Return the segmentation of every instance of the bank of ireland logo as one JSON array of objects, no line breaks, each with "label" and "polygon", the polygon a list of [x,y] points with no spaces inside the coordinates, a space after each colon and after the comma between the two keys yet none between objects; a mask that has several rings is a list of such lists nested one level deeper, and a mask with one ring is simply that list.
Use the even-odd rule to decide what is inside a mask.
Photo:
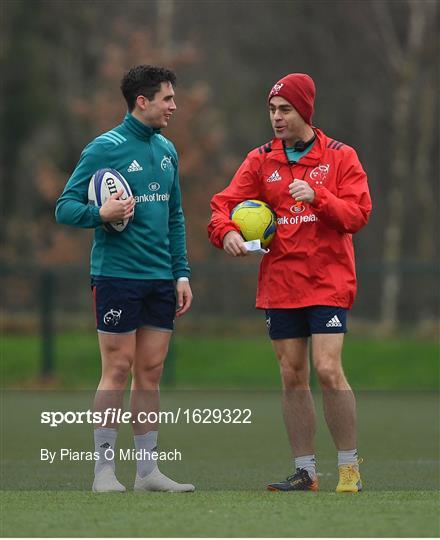
[{"label": "bank of ireland logo", "polygon": [[322,185],[325,181],[329,172],[330,164],[321,165],[323,164],[321,164],[313,169],[310,173],[310,178],[316,183],[314,184]]},{"label": "bank of ireland logo", "polygon": [[300,201],[299,201],[289,208],[290,212],[294,214],[301,213],[305,210],[305,205]]},{"label": "bank of ireland logo", "polygon": [[148,188],[149,190],[154,192],[159,190],[160,188],[160,184],[157,182],[151,182],[148,186]]},{"label": "bank of ireland logo", "polygon": [[117,326],[119,324],[122,312],[122,310],[111,309],[104,315],[103,320],[104,324],[107,325]]},{"label": "bank of ireland logo", "polygon": [[171,156],[166,156],[164,155],[160,165],[161,169],[164,171],[168,169],[172,169],[172,160]]}]

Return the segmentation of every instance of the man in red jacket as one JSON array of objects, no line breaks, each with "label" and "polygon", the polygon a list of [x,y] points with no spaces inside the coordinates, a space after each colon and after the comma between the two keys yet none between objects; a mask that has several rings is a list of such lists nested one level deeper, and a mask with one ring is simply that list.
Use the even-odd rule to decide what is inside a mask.
[{"label": "man in red jacket", "polygon": [[277,232],[270,246],[270,252],[263,256],[259,275],[256,308],[265,309],[268,329],[279,362],[283,388],[283,414],[294,458],[294,473],[284,481],[270,484],[267,489],[274,491],[318,490],[314,443],[316,421],[314,404],[309,385],[308,342],[312,344],[312,359],[323,394],[325,418],[338,452],[339,480],[336,492],[357,492],[362,489],[357,451],[355,398],[344,374],[341,357],[348,309],[352,306],[356,292],[355,263],[352,236],[366,224],[371,210],[371,204],[366,175],[353,148],[331,138],[311,125],[314,106],[315,86],[311,76],[297,73],[285,76],[272,87],[268,97],[269,114],[275,138],[266,144],[250,152],[227,188],[214,196],[211,202],[212,216],[208,229],[211,242],[232,256],[245,256],[247,251],[237,225],[230,220],[230,211],[245,199],[259,199],[268,203],[277,215]]}]

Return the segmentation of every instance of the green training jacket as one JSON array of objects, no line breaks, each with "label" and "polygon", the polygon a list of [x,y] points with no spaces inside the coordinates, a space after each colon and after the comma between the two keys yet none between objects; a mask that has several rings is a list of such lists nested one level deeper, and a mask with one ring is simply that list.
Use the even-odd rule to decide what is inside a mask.
[{"label": "green training jacket", "polygon": [[[122,124],[99,136],[86,146],[74,171],[56,205],[56,222],[83,228],[95,228],[95,234],[91,255],[91,275],[139,279],[174,279],[191,276],[187,260],[184,217],[182,209],[178,170],[178,157],[174,145],[160,134],[160,130],[145,125],[128,113]],[[129,184],[136,202],[133,220],[122,233],[107,233],[102,226],[98,207],[88,204],[88,188],[91,177],[100,168],[112,168],[120,172]]]}]

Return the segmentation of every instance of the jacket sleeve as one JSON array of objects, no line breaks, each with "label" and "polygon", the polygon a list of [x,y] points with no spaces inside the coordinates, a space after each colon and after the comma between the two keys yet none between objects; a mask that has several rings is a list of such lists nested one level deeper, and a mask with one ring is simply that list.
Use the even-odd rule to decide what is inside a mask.
[{"label": "jacket sleeve", "polygon": [[208,225],[208,235],[210,240],[213,245],[221,249],[223,248],[223,239],[226,234],[234,229],[239,233],[239,228],[230,218],[231,211],[236,205],[245,200],[259,198],[260,194],[260,187],[259,178],[260,164],[258,159],[254,158],[249,154],[235,174],[230,184],[222,192],[215,194],[211,201],[211,208],[212,214],[210,222]]},{"label": "jacket sleeve", "polygon": [[367,180],[367,176],[354,150],[350,148],[341,165],[340,176],[337,182],[338,190],[336,195],[323,186],[314,186],[315,196],[312,206],[316,215],[329,226],[343,233],[355,233],[361,229],[368,221],[372,206]]},{"label": "jacket sleeve", "polygon": [[58,223],[64,224],[76,227],[89,228],[95,228],[102,224],[102,221],[99,214],[99,209],[97,206],[88,204],[88,190],[90,179],[97,170],[102,168],[109,167],[103,149],[99,146],[92,143],[86,147],[82,153],[79,161],[56,204],[55,216]]},{"label": "jacket sleeve", "polygon": [[180,277],[190,277],[190,268],[187,259],[185,221],[181,201],[181,195],[178,168],[176,163],[175,176],[170,195],[169,206],[169,233],[170,251],[172,259],[172,269],[173,275],[176,280]]}]

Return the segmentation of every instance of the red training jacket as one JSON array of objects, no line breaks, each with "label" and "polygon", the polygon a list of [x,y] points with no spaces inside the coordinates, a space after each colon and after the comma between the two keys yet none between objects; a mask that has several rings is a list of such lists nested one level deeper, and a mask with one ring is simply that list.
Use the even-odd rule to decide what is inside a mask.
[{"label": "red training jacket", "polygon": [[[209,239],[217,248],[222,248],[224,235],[230,230],[240,230],[230,219],[230,212],[239,203],[247,199],[257,199],[267,202],[277,215],[277,231],[270,247],[270,252],[262,257],[259,274],[256,307],[264,309],[273,308],[298,308],[315,305],[326,305],[347,308],[352,306],[356,293],[355,262],[352,235],[358,231],[367,223],[372,206],[366,176],[354,149],[325,135],[321,130],[315,129],[317,137],[311,150],[296,163],[289,164],[281,139],[274,139],[269,143],[250,152],[236,173],[228,187],[213,197],[211,202],[212,216],[208,229]],[[306,180],[315,191],[314,203],[296,203],[289,193],[288,186],[295,178]]]}]

